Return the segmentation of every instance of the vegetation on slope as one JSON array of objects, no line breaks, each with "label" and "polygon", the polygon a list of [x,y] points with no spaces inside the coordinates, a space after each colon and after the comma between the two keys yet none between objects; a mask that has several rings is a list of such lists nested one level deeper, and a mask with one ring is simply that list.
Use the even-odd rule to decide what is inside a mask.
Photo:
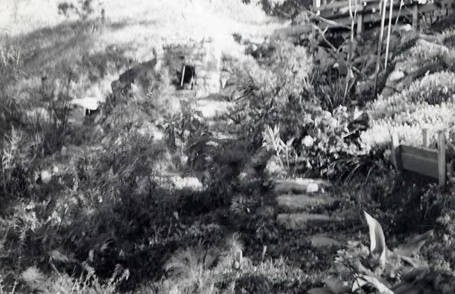
[{"label": "vegetation on slope", "polygon": [[[423,181],[396,175],[391,166],[386,145],[391,131],[397,131],[406,142],[416,145],[422,127],[452,127],[453,92],[452,31],[441,33],[429,41],[418,37],[394,48],[392,69],[405,77],[393,85],[401,88],[397,94],[377,98],[354,91],[372,69],[368,64],[346,85],[347,67],[341,62],[346,52],[342,49],[335,55],[328,46],[305,47],[294,40],[261,39],[269,28],[281,27],[256,6],[239,2],[205,1],[168,2],[170,1],[113,1],[106,5],[106,20],[95,13],[86,19],[58,21],[36,30],[24,27],[1,38],[0,46],[0,136],[1,140],[0,207],[0,292],[97,293],[115,293],[121,291],[176,293],[253,292],[299,293],[327,284],[327,273],[337,275],[347,282],[359,272],[349,267],[352,262],[369,260],[365,234],[358,234],[362,226],[361,210],[367,210],[381,222],[391,248],[395,248],[411,234],[435,228],[434,236],[448,241],[447,245],[431,239],[422,250],[423,259],[434,269],[453,273],[452,241],[453,195]],[[232,84],[239,95],[230,101],[232,106],[217,123],[230,127],[223,139],[190,101],[183,101],[176,111],[165,98],[172,97],[168,74],[157,66],[151,70],[147,92],[139,94],[129,85],[118,88],[112,86],[125,70],[153,62],[162,46],[207,37],[215,38],[215,44],[234,56]],[[344,220],[326,227],[290,231],[277,224],[278,209],[271,193],[272,179],[282,176],[304,175],[332,179],[335,185],[326,192],[336,198],[333,204],[321,209]],[[75,117],[70,103],[73,99],[89,96],[102,97],[101,112],[89,117]],[[353,240],[361,242],[318,248],[312,245],[309,235],[323,231],[346,241]],[[403,277],[386,272],[384,278],[389,286],[399,283]],[[368,41],[357,48],[359,56],[371,49]],[[415,73],[421,63],[428,63],[429,73]],[[272,1],[272,8],[286,7],[281,1]],[[391,74],[384,77],[384,85],[390,85]],[[48,1],[51,8],[57,10],[57,3]],[[176,31],[182,32],[174,38],[169,36]]]}]

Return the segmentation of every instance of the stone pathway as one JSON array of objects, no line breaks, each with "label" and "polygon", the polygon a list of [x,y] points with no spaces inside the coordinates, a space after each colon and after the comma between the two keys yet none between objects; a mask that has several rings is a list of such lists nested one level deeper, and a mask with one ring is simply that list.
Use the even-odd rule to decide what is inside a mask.
[{"label": "stone pathway", "polygon": [[[322,247],[339,246],[342,244],[333,238],[333,233],[325,232],[320,232],[322,228],[328,228],[330,225],[343,220],[340,216],[329,215],[326,208],[334,204],[335,200],[326,190],[331,186],[329,182],[317,179],[297,178],[298,179],[276,180],[275,185],[273,190],[278,208],[277,223],[287,229],[292,230],[310,229],[317,226],[318,230],[307,230],[310,231],[318,231],[318,233],[308,237],[314,247]],[[222,117],[233,102],[227,102],[215,96],[211,96],[203,99],[198,99],[196,108],[206,118],[211,130],[216,137],[230,137],[225,131],[230,128]]]},{"label": "stone pathway", "polygon": [[[330,187],[329,183],[323,180],[298,178],[298,179],[276,181],[274,191],[278,208],[280,212],[277,216],[277,223],[287,229],[294,230],[308,229],[312,226],[326,227],[331,224],[342,221],[341,217],[330,215],[326,212],[328,207],[334,203],[335,199],[326,192],[326,189]],[[340,246],[340,242],[323,233],[319,233],[308,237],[314,247]]]}]

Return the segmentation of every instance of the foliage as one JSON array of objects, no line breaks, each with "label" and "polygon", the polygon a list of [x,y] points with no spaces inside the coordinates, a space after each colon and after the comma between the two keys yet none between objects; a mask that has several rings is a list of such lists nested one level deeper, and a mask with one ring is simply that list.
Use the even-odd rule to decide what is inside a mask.
[{"label": "foliage", "polygon": [[371,128],[361,135],[362,142],[369,148],[379,145],[390,143],[390,135],[392,132],[397,133],[402,142],[409,144],[418,146],[421,144],[420,139],[423,128],[428,128],[430,136],[430,144],[434,144],[437,141],[436,134],[438,130],[446,128],[450,129],[454,122],[452,120],[452,111],[455,85],[453,84],[454,74],[447,72],[443,72],[428,75],[412,84],[409,89],[388,98],[380,98],[376,101],[368,105],[369,113],[372,118]]},{"label": "foliage", "polygon": [[91,0],[79,0],[76,2],[72,1],[64,2],[59,3],[57,9],[58,7],[58,13],[63,15],[67,17],[71,14],[73,13],[77,15],[80,19],[85,20],[93,14],[95,10],[94,5],[95,7],[95,1]]},{"label": "foliage", "polygon": [[400,282],[401,278],[414,269],[419,269],[427,264],[417,255],[423,245],[434,236],[432,231],[423,234],[415,236],[405,244],[393,250],[389,250],[386,245],[383,229],[379,222],[364,211],[364,215],[369,228],[370,244],[370,250],[360,242],[348,242],[347,248],[338,251],[331,273],[331,278],[326,280],[327,287],[324,293],[347,293],[350,291],[364,293],[368,286],[381,293],[385,294],[389,294],[393,293],[391,286]]}]

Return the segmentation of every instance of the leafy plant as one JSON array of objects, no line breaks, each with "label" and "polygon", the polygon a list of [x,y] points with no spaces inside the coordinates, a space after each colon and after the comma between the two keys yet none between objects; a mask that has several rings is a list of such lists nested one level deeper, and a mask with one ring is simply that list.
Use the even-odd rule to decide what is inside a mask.
[{"label": "leafy plant", "polygon": [[[405,244],[396,248],[392,251],[387,248],[382,227],[378,221],[366,212],[364,212],[364,216],[369,228],[370,244],[369,250],[361,242],[349,242],[347,248],[339,251],[335,260],[335,265],[332,270],[334,279],[328,279],[326,283],[327,287],[319,289],[325,293],[340,293],[361,292],[367,286],[371,287],[380,293],[387,294],[393,294],[392,285],[400,281],[403,275],[426,264],[416,256],[425,242],[433,237],[433,232],[430,231],[424,234],[415,236]],[[339,280],[335,277],[342,278]]]}]

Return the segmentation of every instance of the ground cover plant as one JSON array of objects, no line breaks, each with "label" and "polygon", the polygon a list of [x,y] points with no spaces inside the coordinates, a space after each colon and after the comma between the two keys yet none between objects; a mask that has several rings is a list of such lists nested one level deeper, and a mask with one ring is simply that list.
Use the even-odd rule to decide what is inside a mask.
[{"label": "ground cover plant", "polygon": [[[452,293],[455,262],[453,255],[453,192],[415,175],[397,172],[390,163],[390,133],[397,133],[402,141],[417,146],[423,127],[433,134],[441,127],[446,128],[449,145],[453,143],[453,110],[455,94],[453,56],[453,28],[440,33],[428,28],[427,35],[395,30],[389,70],[381,69],[378,96],[372,95],[370,79],[375,67],[367,61],[377,44],[369,38],[354,44],[355,50],[349,53],[352,38],[338,42],[334,36],[309,34],[293,38],[271,33],[274,28],[282,28],[305,19],[307,1],[192,1],[122,2],[85,1],[43,2],[49,21],[30,11],[25,0],[16,3],[8,22],[28,18],[30,22],[7,30],[0,40],[0,293],[393,293],[411,293],[420,287],[434,293]],[[223,52],[219,68],[230,77],[220,85],[220,92],[197,101],[191,91],[177,90],[171,81],[175,74],[159,61],[167,44],[191,44],[193,39],[213,39],[212,45]],[[292,227],[282,222],[283,217],[293,213],[320,217],[314,225]],[[306,185],[279,192],[280,179],[298,177],[301,183],[305,177],[323,178]],[[301,197],[303,201],[322,201],[299,209],[283,205],[282,197]],[[225,111],[208,116],[200,101],[228,104]],[[98,108],[88,115],[79,106],[95,97]],[[429,147],[436,147],[433,135]]]}]

